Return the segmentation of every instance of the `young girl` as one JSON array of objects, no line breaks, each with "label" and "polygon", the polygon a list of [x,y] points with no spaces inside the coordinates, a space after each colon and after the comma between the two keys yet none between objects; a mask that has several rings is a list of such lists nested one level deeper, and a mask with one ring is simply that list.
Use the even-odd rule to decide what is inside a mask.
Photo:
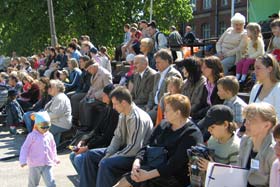
[{"label": "young girl", "polygon": [[280,62],[280,19],[277,19],[273,21],[270,26],[272,31],[273,35],[270,41],[268,46],[267,53],[271,53],[276,56],[277,61]]},{"label": "young girl", "polygon": [[53,166],[59,163],[56,150],[56,145],[53,136],[49,131],[50,125],[50,118],[48,112],[38,112],[34,113],[35,123],[33,131],[27,137],[24,143],[21,148],[20,155],[19,159],[21,167],[28,165],[29,167],[29,182],[28,187],[35,187],[39,185],[40,177],[42,176],[47,187],[54,187],[56,186],[52,171],[52,166]]},{"label": "young girl", "polygon": [[[210,139],[208,141],[208,148],[214,150],[214,156],[212,159],[216,162],[224,164],[230,164],[236,165],[238,160],[238,156],[240,140],[238,136],[235,135],[236,125],[233,121],[233,114],[232,109],[225,105],[215,105],[210,108],[205,117],[200,124],[207,128],[211,135]],[[209,161],[201,157],[198,162],[200,170],[207,170],[208,163]]]},{"label": "young girl", "polygon": [[244,54],[242,59],[237,63],[236,68],[236,76],[240,83],[244,83],[246,79],[250,65],[254,64],[255,61],[257,57],[263,55],[264,53],[264,44],[263,39],[261,33],[261,28],[259,24],[255,23],[249,23],[246,28],[247,29],[247,33],[249,40],[247,47],[247,50],[246,54]]},{"label": "young girl", "polygon": [[274,148],[275,152],[277,158],[272,165],[272,167],[270,173],[270,185],[268,186],[280,186],[280,124],[279,124],[274,128],[273,132],[273,136],[276,142],[276,144]]},{"label": "young girl", "polygon": [[164,98],[165,98],[170,95],[179,94],[181,93],[183,83],[182,79],[174,76],[170,76],[172,77],[167,78],[166,83],[167,81],[167,93],[165,93],[162,97],[160,101],[160,104],[158,105],[157,116],[156,122],[156,126],[160,124],[160,123],[164,118],[164,107],[165,109],[164,102]]}]

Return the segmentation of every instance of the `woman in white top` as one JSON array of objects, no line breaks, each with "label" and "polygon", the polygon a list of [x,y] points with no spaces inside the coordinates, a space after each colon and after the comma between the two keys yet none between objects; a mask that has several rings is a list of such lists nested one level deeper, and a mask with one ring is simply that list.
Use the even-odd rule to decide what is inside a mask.
[{"label": "woman in white top", "polygon": [[270,54],[269,54],[258,57],[256,60],[254,67],[256,75],[257,83],[253,88],[251,92],[250,97],[249,103],[258,102],[256,103],[262,102],[266,102],[274,106],[276,111],[278,120],[280,120],[280,68],[274,56]]},{"label": "woman in white top", "polygon": [[53,134],[56,144],[59,145],[60,141],[61,133],[71,129],[72,125],[71,120],[72,122],[71,107],[71,106],[69,98],[64,94],[65,88],[63,83],[59,80],[51,80],[50,82],[50,86],[48,90],[49,95],[53,96],[52,97],[51,101],[48,102],[45,106],[44,110],[48,112],[49,116],[50,116],[51,122],[50,132]]},{"label": "woman in white top", "polygon": [[216,45],[217,56],[219,57],[223,66],[225,76],[226,75],[228,74],[228,70],[234,66],[236,62],[238,62],[241,58],[241,54],[245,52],[247,45],[247,36],[246,31],[244,28],[245,22],[245,18],[242,14],[238,13],[236,13],[231,19],[231,24],[232,26],[225,31],[218,41]]}]

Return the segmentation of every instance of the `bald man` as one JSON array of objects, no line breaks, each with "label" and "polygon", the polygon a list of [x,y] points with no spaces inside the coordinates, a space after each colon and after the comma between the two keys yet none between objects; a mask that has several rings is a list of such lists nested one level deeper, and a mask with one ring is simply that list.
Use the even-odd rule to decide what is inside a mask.
[{"label": "bald man", "polygon": [[153,88],[154,79],[156,72],[156,71],[149,67],[149,63],[147,57],[141,54],[136,56],[135,55],[134,62],[135,73],[134,78],[134,85],[131,93],[134,102],[138,107],[143,108],[147,104],[149,97],[150,92],[152,92]]}]

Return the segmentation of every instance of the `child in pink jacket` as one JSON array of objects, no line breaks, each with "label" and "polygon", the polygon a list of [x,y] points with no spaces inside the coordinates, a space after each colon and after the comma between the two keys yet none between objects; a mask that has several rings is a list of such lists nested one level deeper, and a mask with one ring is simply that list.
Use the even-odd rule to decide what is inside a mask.
[{"label": "child in pink jacket", "polygon": [[42,176],[47,187],[54,187],[56,186],[52,171],[52,166],[53,166],[59,163],[57,156],[56,145],[53,136],[49,131],[50,125],[50,118],[48,112],[38,112],[33,114],[33,117],[35,117],[35,122],[33,131],[28,135],[24,143],[21,148],[20,155],[19,159],[21,167],[28,165],[29,167],[29,178],[28,187],[35,187],[39,185],[40,177]]}]

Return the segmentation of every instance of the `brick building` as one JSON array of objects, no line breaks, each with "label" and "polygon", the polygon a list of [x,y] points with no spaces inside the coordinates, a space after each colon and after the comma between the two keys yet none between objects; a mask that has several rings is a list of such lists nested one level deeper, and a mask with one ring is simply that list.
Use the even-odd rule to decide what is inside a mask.
[{"label": "brick building", "polygon": [[[198,38],[206,38],[217,37],[221,35],[230,25],[231,13],[231,0],[189,0],[193,8],[193,19],[185,25],[191,25],[195,33]],[[247,18],[247,0],[235,0],[235,12],[238,12],[242,14]]]}]

